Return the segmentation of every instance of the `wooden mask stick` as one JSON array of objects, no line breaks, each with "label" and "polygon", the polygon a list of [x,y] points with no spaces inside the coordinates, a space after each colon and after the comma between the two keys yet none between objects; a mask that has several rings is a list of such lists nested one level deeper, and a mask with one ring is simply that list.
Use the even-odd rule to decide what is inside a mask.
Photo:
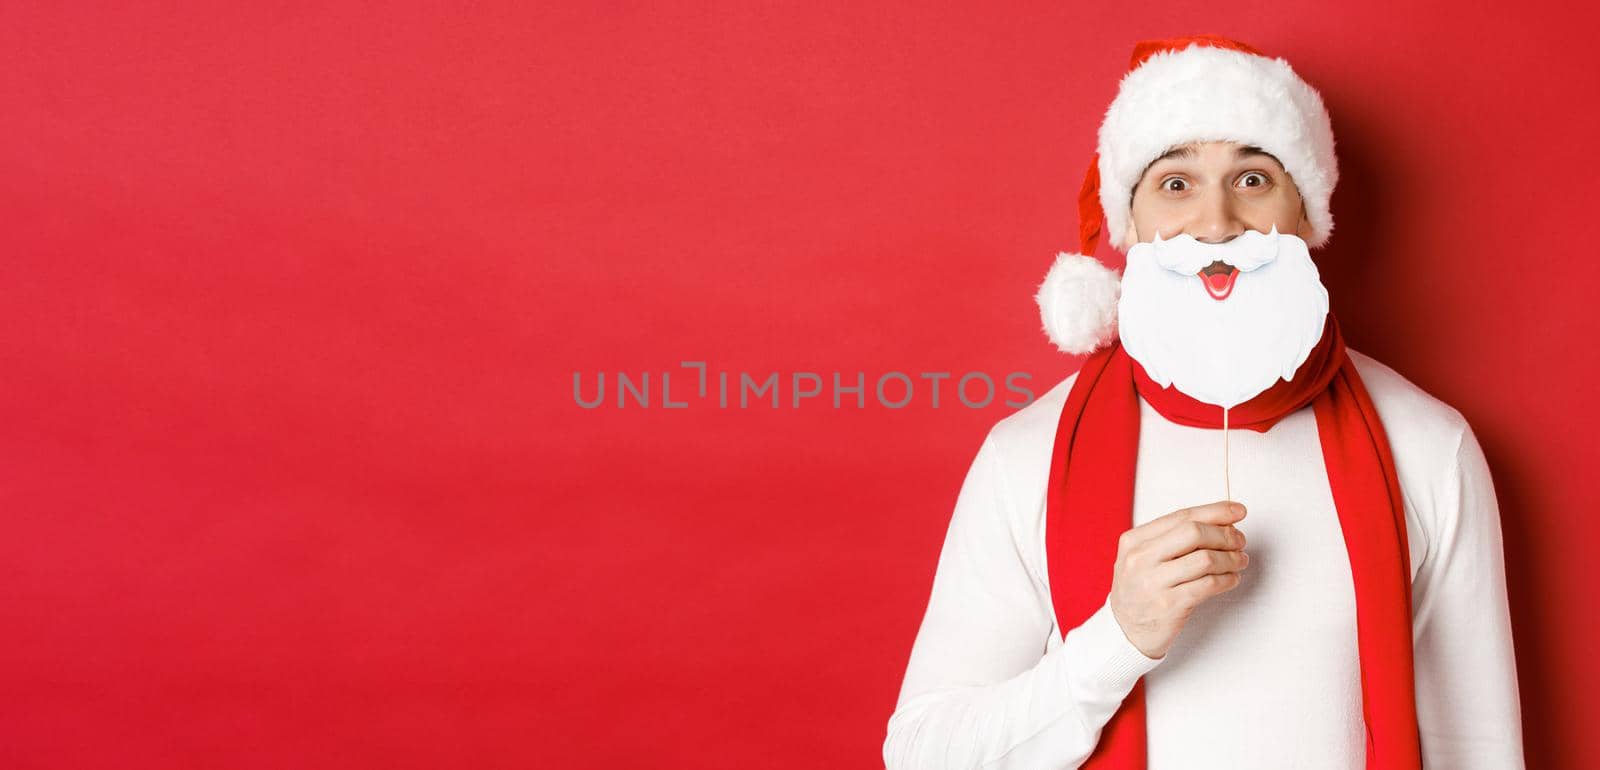
[{"label": "wooden mask stick", "polygon": [[1224,449],[1224,464],[1225,500],[1231,500],[1231,483],[1229,470],[1228,449],[1229,413],[1229,409],[1224,406],[1223,427]]}]

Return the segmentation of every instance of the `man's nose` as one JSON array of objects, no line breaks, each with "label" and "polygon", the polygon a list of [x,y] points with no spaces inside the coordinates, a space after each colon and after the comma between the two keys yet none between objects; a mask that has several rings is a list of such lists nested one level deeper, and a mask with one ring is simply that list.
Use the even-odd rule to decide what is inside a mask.
[{"label": "man's nose", "polygon": [[1190,234],[1201,242],[1212,243],[1223,243],[1241,235],[1247,228],[1238,215],[1231,195],[1224,191],[1214,189],[1209,191],[1202,197],[1196,220],[1191,224]]}]

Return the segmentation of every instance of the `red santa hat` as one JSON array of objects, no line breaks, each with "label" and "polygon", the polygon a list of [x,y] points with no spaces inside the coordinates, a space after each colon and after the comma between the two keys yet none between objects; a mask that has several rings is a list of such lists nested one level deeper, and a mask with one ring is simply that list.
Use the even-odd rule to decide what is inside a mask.
[{"label": "red santa hat", "polygon": [[1232,141],[1256,146],[1276,157],[1295,182],[1313,230],[1306,243],[1313,248],[1326,244],[1334,227],[1329,201],[1339,176],[1330,119],[1319,93],[1295,73],[1285,59],[1268,57],[1249,45],[1220,36],[1204,34],[1139,42],[1099,130],[1098,145],[1079,194],[1079,253],[1060,252],[1036,295],[1047,337],[1065,354],[1088,354],[1114,339],[1121,277],[1092,256],[1104,232],[1114,247],[1125,253],[1135,244],[1127,238],[1133,191],[1149,164],[1175,146],[1198,141]]}]

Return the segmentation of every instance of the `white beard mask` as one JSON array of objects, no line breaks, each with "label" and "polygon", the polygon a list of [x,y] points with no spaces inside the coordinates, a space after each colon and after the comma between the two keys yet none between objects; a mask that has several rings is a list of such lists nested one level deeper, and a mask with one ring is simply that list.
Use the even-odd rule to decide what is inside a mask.
[{"label": "white beard mask", "polygon": [[[1172,386],[1196,400],[1226,408],[1237,406],[1273,386],[1280,379],[1290,380],[1323,335],[1329,306],[1328,295],[1304,240],[1292,234],[1279,233],[1274,226],[1269,234],[1251,230],[1221,245],[1204,243],[1187,234],[1136,244],[1129,250],[1122,280],[1117,322],[1122,345],[1152,379],[1164,387]],[[1200,274],[1217,260],[1225,264]]]}]

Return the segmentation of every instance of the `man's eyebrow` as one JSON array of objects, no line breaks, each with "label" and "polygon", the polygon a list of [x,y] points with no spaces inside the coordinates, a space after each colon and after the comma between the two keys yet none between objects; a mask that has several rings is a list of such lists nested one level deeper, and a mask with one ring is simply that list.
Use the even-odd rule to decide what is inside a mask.
[{"label": "man's eyebrow", "polygon": [[1193,159],[1196,154],[1196,148],[1191,144],[1186,144],[1171,149],[1150,163],[1150,165],[1166,160],[1176,158]]},{"label": "man's eyebrow", "polygon": [[1246,145],[1236,148],[1235,159],[1243,159],[1249,157],[1264,157],[1277,161],[1276,157],[1259,147],[1252,145]]},{"label": "man's eyebrow", "polygon": [[1163,154],[1148,163],[1141,172],[1141,179],[1157,164],[1170,159],[1177,159],[1192,160],[1197,155],[1197,151],[1193,143],[1173,147]]}]

